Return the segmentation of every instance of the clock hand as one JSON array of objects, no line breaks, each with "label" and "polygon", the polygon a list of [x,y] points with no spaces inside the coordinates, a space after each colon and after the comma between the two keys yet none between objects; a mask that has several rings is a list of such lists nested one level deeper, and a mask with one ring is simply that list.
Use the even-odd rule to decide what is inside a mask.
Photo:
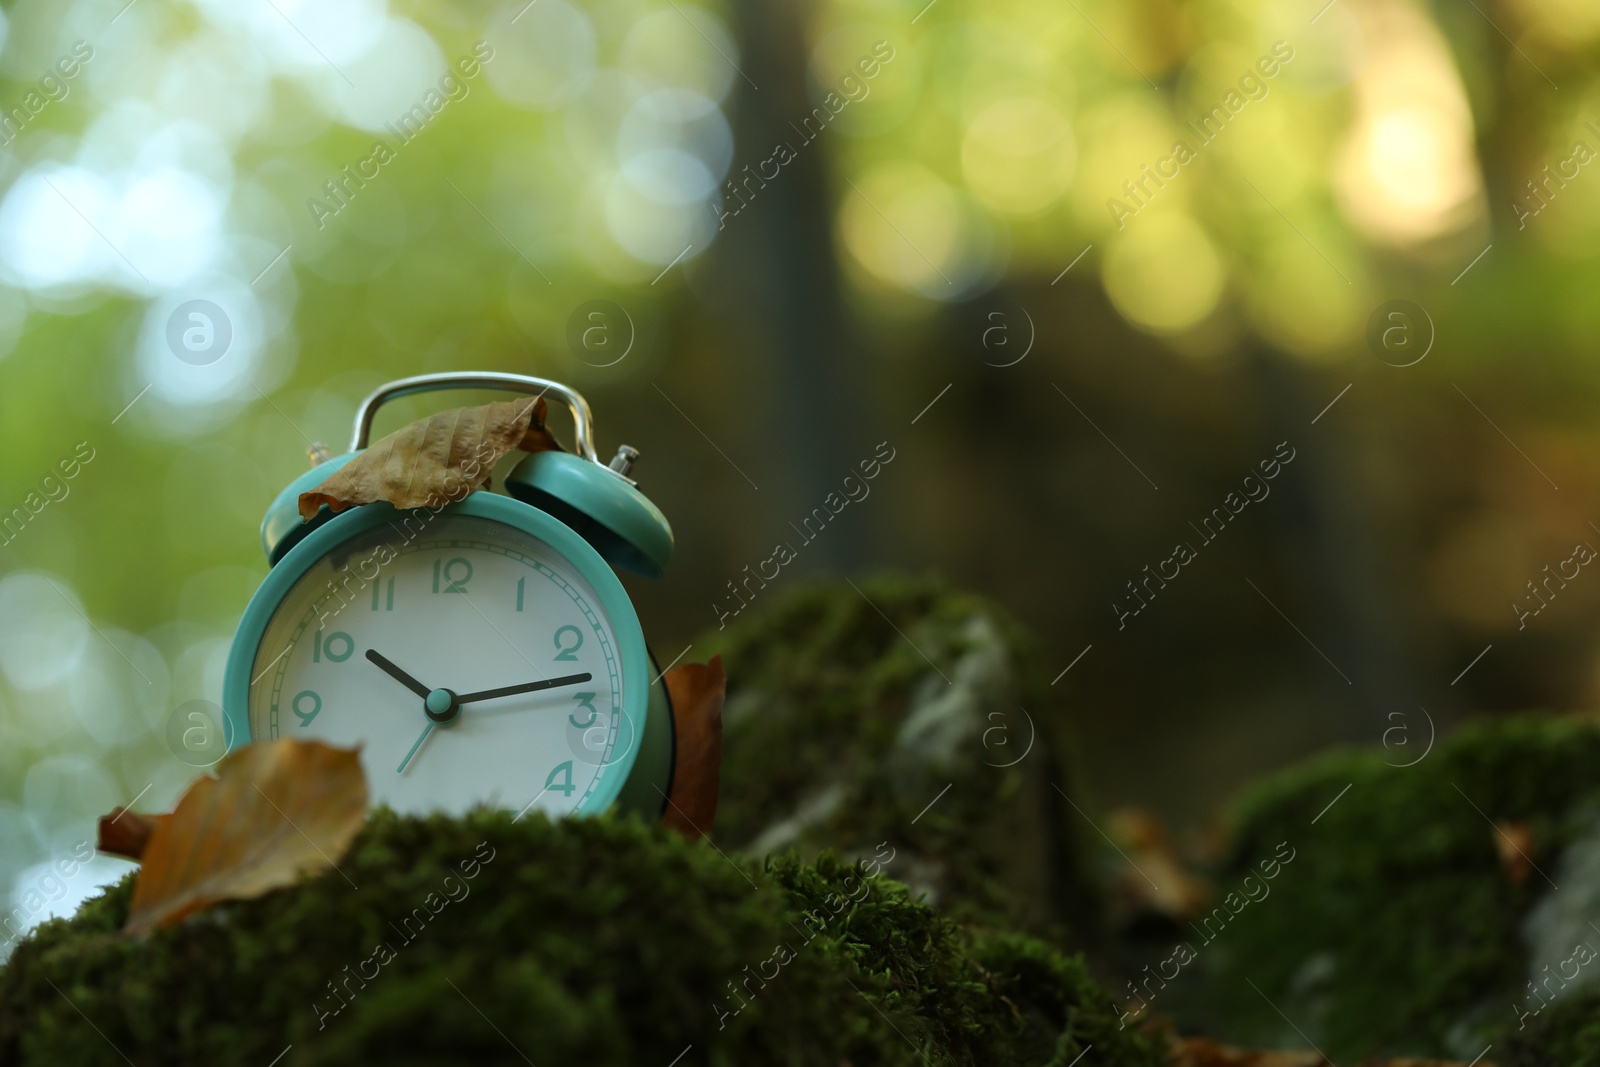
[{"label": "clock hand", "polygon": [[[454,716],[459,705],[468,702],[539,691],[591,680],[593,674],[583,673],[514,686],[457,696],[449,709],[450,717]],[[403,773],[435,726],[431,707],[426,706],[429,713],[429,720],[418,738],[397,768],[397,773]],[[367,657],[412,689],[420,688],[411,678],[375,651],[368,650]],[[448,690],[437,690],[441,694],[448,699],[450,695]],[[429,692],[423,689],[425,701],[429,699]]]},{"label": "clock hand", "polygon": [[392,662],[374,650],[368,649],[365,654],[366,658],[425,700],[431,691]]},{"label": "clock hand", "polygon": [[435,722],[429,721],[421,734],[406,755],[397,768],[397,773],[402,773],[434,727]]},{"label": "clock hand", "polygon": [[590,681],[593,675],[589,673],[583,673],[518,685],[460,695],[456,697],[456,703],[459,704],[533,692]]}]

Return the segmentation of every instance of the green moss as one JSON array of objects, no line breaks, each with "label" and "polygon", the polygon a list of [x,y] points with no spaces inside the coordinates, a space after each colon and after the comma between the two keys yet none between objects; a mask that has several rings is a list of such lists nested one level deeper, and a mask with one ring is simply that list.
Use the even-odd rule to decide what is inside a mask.
[{"label": "green moss", "polygon": [[1523,1030],[1510,1035],[1505,1044],[1505,1053],[1496,1055],[1500,1067],[1600,1067],[1600,991],[1592,990],[1576,994],[1567,1000],[1547,1008]]},{"label": "green moss", "polygon": [[799,586],[754,605],[724,630],[711,632],[695,643],[697,657],[721,653],[729,666],[722,795],[715,835],[722,846],[760,853],[794,847],[806,856],[827,849],[846,854],[870,855],[880,841],[891,841],[900,859],[891,872],[924,890],[941,909],[965,917],[998,917],[1036,929],[1092,925],[1096,899],[1083,874],[1071,814],[1051,783],[1066,787],[1057,757],[1067,742],[1052,730],[1060,720],[1028,635],[993,605],[930,580],[880,576],[851,583],[831,582]]},{"label": "green moss", "polygon": [[[375,816],[335,871],[256,900],[219,906],[139,942],[118,935],[131,892],[127,880],[67,919],[45,923],[0,971],[0,1063],[29,1065],[153,1063],[173,1064],[270,1063],[292,1044],[280,1067],[371,1062],[398,1064],[663,1064],[709,1064],[1066,1064],[1088,1045],[1111,1067],[1156,1067],[1158,1051],[1118,1025],[1111,998],[1086,977],[1080,964],[1026,938],[964,932],[914,899],[905,886],[826,856],[813,866],[785,856],[753,868],[630,820],[513,821],[505,814],[483,812],[460,819]],[[785,942],[794,950],[785,961],[774,950]]]},{"label": "green moss", "polygon": [[[1230,859],[1218,876],[1220,892],[1232,890],[1283,841],[1297,852],[1271,885],[1271,896],[1242,910],[1209,945],[1195,935],[1196,971],[1162,995],[1186,1025],[1238,1042],[1263,1046],[1303,1044],[1296,1028],[1339,1062],[1366,1054],[1473,1056],[1517,1027],[1513,1005],[1523,1001],[1529,966],[1524,927],[1530,909],[1549,892],[1566,846],[1593,829],[1593,803],[1600,787],[1600,730],[1592,721],[1526,716],[1474,725],[1439,743],[1429,756],[1413,767],[1389,766],[1397,758],[1382,751],[1343,751],[1326,755],[1253,787],[1236,809]],[[1501,865],[1491,820],[1527,824],[1539,870],[1518,881]]]},{"label": "green moss", "polygon": [[[916,900],[907,886],[880,876],[844,916],[822,951],[846,969],[874,981],[880,993],[873,999],[885,1012],[907,1021],[901,1027],[935,1063],[1065,1066],[1091,1045],[1103,1050],[1109,1064],[1155,1067],[1167,1061],[1159,1046],[1122,1028],[1111,996],[1090,978],[1080,958],[1068,958],[1037,939],[983,928],[962,928]],[[826,912],[828,898],[857,868],[824,853],[813,867],[789,855],[767,861],[767,869],[786,889],[793,906],[806,915]]]}]

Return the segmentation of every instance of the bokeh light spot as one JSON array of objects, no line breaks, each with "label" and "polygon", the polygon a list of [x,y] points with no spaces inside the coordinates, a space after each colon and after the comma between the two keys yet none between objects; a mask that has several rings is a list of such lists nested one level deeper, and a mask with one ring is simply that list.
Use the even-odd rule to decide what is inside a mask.
[{"label": "bokeh light spot", "polygon": [[1013,215],[1033,214],[1055,202],[1071,180],[1076,156],[1071,127],[1063,115],[1047,102],[1036,98],[1024,97],[999,101],[989,105],[971,122],[962,145],[962,165],[965,178],[974,194],[994,208]]},{"label": "bokeh light spot", "polygon": [[1129,222],[1125,230],[1110,242],[1102,268],[1104,285],[1113,304],[1133,325],[1153,333],[1176,333],[1196,325],[1214,310],[1223,291],[1224,275],[1222,262],[1205,232],[1184,214],[1169,213],[1142,216]]}]

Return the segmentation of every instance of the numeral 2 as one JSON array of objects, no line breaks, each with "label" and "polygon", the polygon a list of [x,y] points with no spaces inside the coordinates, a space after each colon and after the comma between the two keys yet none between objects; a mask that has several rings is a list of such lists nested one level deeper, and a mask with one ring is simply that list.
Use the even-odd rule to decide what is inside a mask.
[{"label": "numeral 2", "polygon": [[[558,651],[554,659],[558,661],[575,661],[577,657],[577,650],[583,646],[583,633],[576,626],[566,625],[556,630],[552,641]],[[563,642],[563,635],[571,634],[572,640],[570,644]]]}]

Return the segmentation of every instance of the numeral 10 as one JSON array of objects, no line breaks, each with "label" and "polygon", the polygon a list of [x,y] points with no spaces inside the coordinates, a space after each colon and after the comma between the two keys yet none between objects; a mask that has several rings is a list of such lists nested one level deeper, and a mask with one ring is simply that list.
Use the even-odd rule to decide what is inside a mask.
[{"label": "numeral 10", "polygon": [[351,657],[356,644],[348,633],[337,631],[329,633],[325,636],[319,631],[314,634],[313,662],[321,662],[324,657],[331,662],[343,662]]}]

